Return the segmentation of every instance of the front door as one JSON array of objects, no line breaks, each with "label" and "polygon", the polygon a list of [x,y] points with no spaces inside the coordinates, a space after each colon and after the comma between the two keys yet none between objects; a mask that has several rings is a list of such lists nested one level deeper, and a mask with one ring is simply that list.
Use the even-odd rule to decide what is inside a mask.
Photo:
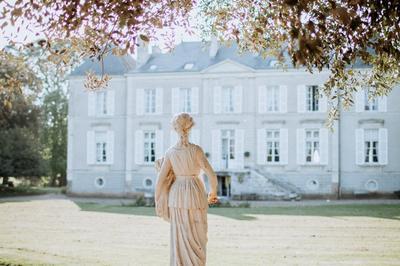
[{"label": "front door", "polygon": [[230,197],[231,195],[231,178],[230,176],[220,175],[222,176],[217,176],[218,182],[218,184],[217,195],[221,197]]},{"label": "front door", "polygon": [[222,129],[221,134],[222,162],[222,168],[231,168],[233,164],[233,162],[235,158],[235,131],[230,129],[228,130],[223,130]]}]

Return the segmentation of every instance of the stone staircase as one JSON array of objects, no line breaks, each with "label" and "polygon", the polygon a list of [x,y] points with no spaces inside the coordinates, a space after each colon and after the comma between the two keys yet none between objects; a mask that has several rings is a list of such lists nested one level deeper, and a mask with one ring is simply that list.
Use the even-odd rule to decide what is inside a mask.
[{"label": "stone staircase", "polygon": [[251,183],[251,185],[255,191],[258,199],[269,200],[301,200],[301,192],[299,188],[288,182],[277,177],[274,177],[272,173],[267,172],[259,168],[253,167],[248,167],[248,178],[247,182]]}]

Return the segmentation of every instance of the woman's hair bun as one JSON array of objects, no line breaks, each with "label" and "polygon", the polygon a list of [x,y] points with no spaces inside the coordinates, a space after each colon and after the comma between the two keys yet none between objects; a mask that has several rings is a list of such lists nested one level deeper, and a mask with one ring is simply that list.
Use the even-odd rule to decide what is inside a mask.
[{"label": "woman's hair bun", "polygon": [[188,142],[188,136],[191,129],[194,125],[194,121],[192,117],[189,113],[184,112],[176,114],[172,119],[171,122],[172,126],[174,129],[178,134],[183,142],[183,144],[187,144]]}]

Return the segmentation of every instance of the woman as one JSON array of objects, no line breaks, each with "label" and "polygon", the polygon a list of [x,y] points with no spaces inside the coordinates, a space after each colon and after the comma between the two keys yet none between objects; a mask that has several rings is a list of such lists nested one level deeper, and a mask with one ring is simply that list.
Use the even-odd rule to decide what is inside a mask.
[{"label": "woman", "polygon": [[[170,222],[170,265],[180,265],[187,266],[191,265],[198,266],[206,264],[206,250],[208,226],[207,219],[207,214],[208,204],[213,204],[217,203],[217,178],[215,173],[208,161],[201,147],[188,141],[189,133],[194,124],[193,118],[187,113],[181,113],[174,116],[172,120],[172,126],[179,136],[178,142],[167,150],[163,158],[157,160],[156,165],[157,170],[159,170],[155,194],[156,207],[157,215]],[[208,177],[210,186],[210,191],[207,198],[207,193],[203,182],[198,175],[202,169]]]}]

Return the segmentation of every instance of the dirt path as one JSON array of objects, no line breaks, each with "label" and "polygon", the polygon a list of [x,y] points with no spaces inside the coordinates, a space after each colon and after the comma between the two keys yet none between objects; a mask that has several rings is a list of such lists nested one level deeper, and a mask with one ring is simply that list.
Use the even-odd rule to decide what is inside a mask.
[{"label": "dirt path", "polygon": [[[54,198],[32,197],[27,201],[0,203],[0,258],[23,263],[67,265],[169,265],[169,227],[167,223],[156,217],[81,211],[73,201],[63,197]],[[208,214],[209,226],[208,265],[400,265],[400,220],[365,217],[323,217],[303,216],[257,215],[257,219],[246,221]]]}]

